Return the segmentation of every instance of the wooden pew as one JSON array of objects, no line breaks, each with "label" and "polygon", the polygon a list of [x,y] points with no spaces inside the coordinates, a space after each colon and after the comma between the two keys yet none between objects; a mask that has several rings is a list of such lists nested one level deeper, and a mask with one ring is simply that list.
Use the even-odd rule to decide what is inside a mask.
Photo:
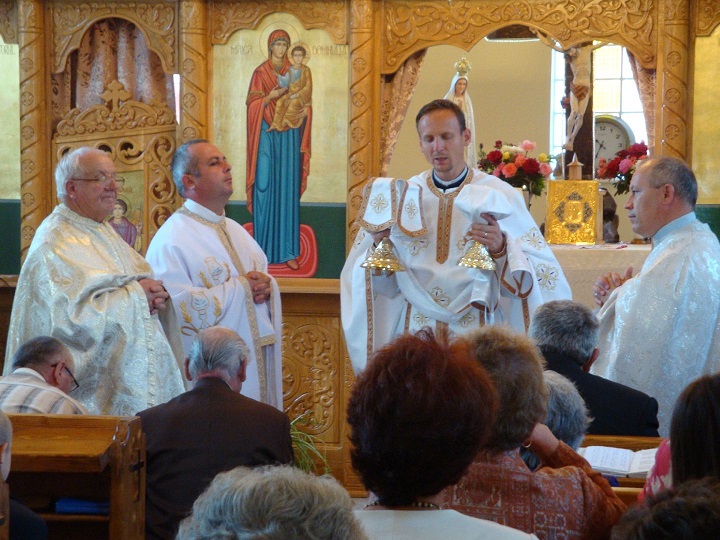
[{"label": "wooden pew", "polygon": [[[47,521],[51,538],[144,539],[145,503],[145,440],[138,417],[9,414],[13,429],[11,472],[8,481],[12,495],[37,512]],[[54,503],[60,496],[109,503],[109,515],[59,514],[54,511]]]},{"label": "wooden pew", "polygon": [[[603,435],[586,435],[581,445],[582,447],[595,446],[605,446],[619,448],[623,448],[635,451],[651,448],[657,448],[663,439],[659,437],[655,437]],[[645,478],[634,478],[618,477],[618,482],[620,487],[633,488],[642,488],[645,482]],[[622,496],[630,497],[629,493]]]}]

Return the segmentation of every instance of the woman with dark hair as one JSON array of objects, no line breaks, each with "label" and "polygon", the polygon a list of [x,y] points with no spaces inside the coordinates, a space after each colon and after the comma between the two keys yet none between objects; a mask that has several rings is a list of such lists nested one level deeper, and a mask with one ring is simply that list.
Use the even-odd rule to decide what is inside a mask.
[{"label": "woman with dark hair", "polygon": [[656,455],[655,463],[648,476],[641,498],[650,495],[655,495],[668,488],[694,478],[701,478],[709,476],[720,478],[720,374],[702,376],[691,383],[685,388],[676,401],[670,427],[670,438],[662,442]]},{"label": "woman with dark hair", "polygon": [[530,538],[525,534],[493,523],[463,515],[452,510],[440,510],[436,496],[444,488],[458,481],[490,432],[497,405],[497,396],[484,370],[472,359],[466,342],[459,341],[449,345],[438,341],[430,330],[424,330],[415,335],[403,335],[377,351],[365,370],[357,378],[348,406],[347,416],[351,431],[351,459],[365,486],[378,499],[356,514],[370,538],[401,538],[430,539],[461,538],[465,539]]},{"label": "woman with dark hair", "polygon": [[[540,423],[545,417],[548,396],[543,377],[543,358],[534,343],[526,336],[498,326],[487,326],[468,337],[477,362],[485,368],[500,395],[498,417],[489,440],[458,484],[447,490],[444,496],[449,506],[469,515],[492,520],[546,538],[559,536],[588,539],[608,538],[612,528],[626,509],[626,505],[618,498],[602,475],[592,470],[589,464],[570,447],[557,439],[547,427]],[[544,465],[533,473],[522,460],[519,451],[522,446],[529,448]]]}]

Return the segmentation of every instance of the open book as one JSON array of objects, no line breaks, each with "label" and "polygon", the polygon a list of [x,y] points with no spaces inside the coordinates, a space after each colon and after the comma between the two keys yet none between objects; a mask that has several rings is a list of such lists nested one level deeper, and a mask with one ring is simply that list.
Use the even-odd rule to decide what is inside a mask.
[{"label": "open book", "polygon": [[637,478],[644,478],[652,467],[654,463],[657,448],[646,449],[637,451],[619,448],[600,446],[590,446],[585,448],[581,448],[578,453],[584,457],[589,463],[593,469],[602,473],[618,476],[625,476]]}]

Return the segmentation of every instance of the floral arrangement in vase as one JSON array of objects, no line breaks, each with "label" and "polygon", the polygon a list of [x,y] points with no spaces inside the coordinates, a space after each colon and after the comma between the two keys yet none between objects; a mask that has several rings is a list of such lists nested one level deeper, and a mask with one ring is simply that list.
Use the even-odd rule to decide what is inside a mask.
[{"label": "floral arrangement in vase", "polygon": [[545,182],[553,172],[550,162],[550,158],[543,152],[536,158],[530,157],[529,153],[536,148],[536,142],[525,140],[517,145],[506,144],[499,140],[495,142],[494,149],[486,153],[481,143],[478,162],[478,168],[487,173],[491,174],[517,188],[523,189],[536,196],[541,195],[545,187]]},{"label": "floral arrangement in vase", "polygon": [[616,190],[616,195],[623,194],[628,192],[630,183],[638,162],[648,157],[648,148],[644,141],[639,143],[635,143],[631,145],[626,149],[620,150],[612,160],[608,161],[602,158],[598,161],[597,178],[602,179],[611,179]]}]

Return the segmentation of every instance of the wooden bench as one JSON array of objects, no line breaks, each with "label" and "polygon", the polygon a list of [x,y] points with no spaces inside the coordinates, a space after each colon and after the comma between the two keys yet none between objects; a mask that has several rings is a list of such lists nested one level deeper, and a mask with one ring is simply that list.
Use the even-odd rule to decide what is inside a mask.
[{"label": "wooden bench", "polygon": [[[586,435],[581,445],[582,447],[595,446],[605,446],[619,448],[623,448],[635,451],[651,448],[657,448],[663,439],[659,437],[655,437],[602,435]],[[645,482],[645,478],[636,478],[618,477],[618,482],[620,487],[633,488],[642,488]],[[626,494],[622,495],[629,497],[632,495]]]},{"label": "wooden bench", "polygon": [[[139,418],[130,417],[10,414],[13,430],[11,473],[8,482],[12,496],[40,514],[48,524],[51,538],[107,538],[112,540],[144,538],[145,504],[145,441]],[[100,502],[109,502],[109,515],[59,514],[55,512],[54,503],[60,496]]]}]

